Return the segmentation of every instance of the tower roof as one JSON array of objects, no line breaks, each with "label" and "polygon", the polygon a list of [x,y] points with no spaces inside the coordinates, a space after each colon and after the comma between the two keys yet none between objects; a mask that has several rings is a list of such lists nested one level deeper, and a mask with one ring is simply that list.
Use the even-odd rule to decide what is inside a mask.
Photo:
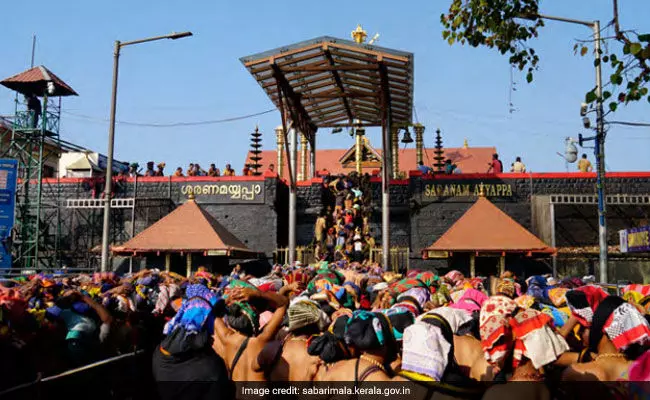
[{"label": "tower roof", "polygon": [[10,89],[18,92],[24,95],[31,95],[42,96],[48,91],[48,83],[52,82],[55,90],[47,95],[56,97],[78,95],[72,88],[57,76],[42,65],[37,66],[18,74],[0,81],[0,84]]}]

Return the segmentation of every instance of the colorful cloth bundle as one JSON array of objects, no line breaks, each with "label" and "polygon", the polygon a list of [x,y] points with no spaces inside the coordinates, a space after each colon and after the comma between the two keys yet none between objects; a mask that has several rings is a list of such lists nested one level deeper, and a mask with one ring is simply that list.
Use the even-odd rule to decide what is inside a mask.
[{"label": "colorful cloth bundle", "polygon": [[534,368],[538,369],[557,360],[561,354],[569,350],[569,346],[563,337],[556,332],[553,328],[552,318],[547,314],[531,309],[518,312],[510,321],[510,324],[515,342],[514,347],[513,367],[516,368],[525,356],[532,362]]},{"label": "colorful cloth bundle", "polygon": [[548,290],[548,297],[555,307],[563,307],[566,303],[566,294],[570,289],[560,287],[556,287]]},{"label": "colorful cloth bundle", "polygon": [[423,282],[417,279],[411,278],[405,278],[389,285],[389,290],[393,296],[396,296],[407,291],[412,288],[419,287],[427,289],[427,285]]},{"label": "colorful cloth bundle", "polygon": [[480,311],[483,304],[489,297],[484,293],[475,289],[468,289],[461,292],[458,292],[460,295],[457,300],[449,307],[462,310],[471,315],[472,313]]}]

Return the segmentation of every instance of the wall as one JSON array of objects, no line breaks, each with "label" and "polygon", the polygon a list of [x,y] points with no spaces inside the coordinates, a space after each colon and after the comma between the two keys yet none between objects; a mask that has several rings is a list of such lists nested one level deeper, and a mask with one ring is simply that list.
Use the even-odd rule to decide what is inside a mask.
[{"label": "wall", "polygon": [[[515,220],[549,242],[547,195],[555,194],[595,194],[595,174],[555,174],[445,175],[426,178],[413,171],[409,179],[391,182],[390,193],[391,245],[411,248],[411,266],[427,268],[446,267],[446,261],[421,260],[420,252],[440,237],[474,202],[482,184],[487,197]],[[288,227],[288,187],[284,181],[272,176],[260,177],[233,177],[139,178],[137,183],[132,179],[122,179],[115,184],[115,198],[137,197],[134,229],[137,234],[161,218],[187,199],[189,190],[200,190],[195,200],[244,243],[271,256],[274,248],[286,246]],[[87,250],[101,243],[102,210],[74,210],[63,207],[61,211],[61,244],[66,256],[78,264],[93,257]],[[319,212],[325,205],[321,179],[297,183],[297,245],[307,245],[313,240],[313,225]],[[579,206],[580,218],[576,218],[575,209],[567,207],[556,210],[559,227],[574,234],[577,245],[598,244],[594,239],[597,229],[595,206]],[[59,200],[100,197],[104,182],[96,179],[45,180],[43,196],[45,202],[53,203],[59,191]],[[650,173],[608,174],[606,194],[650,194]],[[650,204],[627,209],[628,215],[621,216],[615,207],[610,207],[612,227],[610,238],[611,244],[616,244],[615,228],[646,221],[650,212]],[[120,243],[131,237],[131,209],[113,210],[112,242]],[[371,184],[373,214],[370,225],[380,244],[381,224],[381,180],[372,177]],[[231,195],[214,194],[223,184],[250,188],[260,184],[260,191],[253,200],[233,199]],[[625,261],[617,271],[632,270],[635,261]],[[558,245],[572,245],[571,240],[558,236]],[[50,218],[50,231],[57,230],[56,219]]]}]

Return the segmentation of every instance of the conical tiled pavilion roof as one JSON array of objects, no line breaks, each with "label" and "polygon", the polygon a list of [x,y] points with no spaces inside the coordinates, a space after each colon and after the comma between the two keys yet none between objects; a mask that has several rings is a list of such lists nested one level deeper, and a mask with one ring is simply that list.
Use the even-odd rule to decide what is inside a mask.
[{"label": "conical tiled pavilion roof", "polygon": [[475,204],[442,235],[434,244],[423,250],[423,254],[429,251],[455,251],[466,252],[470,251],[497,252],[554,253],[555,249],[549,246],[484,197],[479,197]]},{"label": "conical tiled pavilion roof", "polygon": [[0,81],[1,85],[25,95],[32,94],[38,96],[42,96],[47,90],[48,81],[54,83],[54,92],[47,94],[54,97],[65,96],[78,95],[71,87],[44,66],[37,66],[18,74]]},{"label": "conical tiled pavilion roof", "polygon": [[203,209],[193,200],[188,201],[119,247],[113,249],[116,253],[187,252],[219,252],[229,256],[235,254],[245,257],[250,256],[255,256],[259,253],[252,251]]}]

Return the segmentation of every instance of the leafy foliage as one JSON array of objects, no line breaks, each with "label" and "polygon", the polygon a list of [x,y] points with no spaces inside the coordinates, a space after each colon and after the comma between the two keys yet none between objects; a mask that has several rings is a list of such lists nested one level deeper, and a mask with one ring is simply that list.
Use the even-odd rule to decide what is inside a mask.
[{"label": "leafy foliage", "polygon": [[[442,36],[450,45],[457,43],[474,47],[484,46],[498,50],[503,55],[508,55],[510,64],[525,72],[527,83],[532,82],[540,60],[534,49],[528,45],[530,40],[537,37],[539,29],[544,26],[543,20],[539,18],[539,0],[452,0],[448,12],[441,15],[441,22],[444,28]],[[593,46],[593,39],[580,41],[574,47],[575,53],[583,57],[591,53],[595,56],[594,66],[601,64],[603,68],[610,68],[609,82],[604,77],[602,101],[609,100],[609,112],[615,112],[621,102],[625,104],[646,98],[650,102],[648,91],[650,84],[650,33],[642,34],[632,31],[621,31],[618,21],[618,0],[612,0],[614,36],[601,38],[601,46],[605,51],[590,50],[589,46]],[[592,104],[598,100],[597,91],[593,89],[585,94],[585,103]],[[614,42],[611,47],[608,42]]]}]

